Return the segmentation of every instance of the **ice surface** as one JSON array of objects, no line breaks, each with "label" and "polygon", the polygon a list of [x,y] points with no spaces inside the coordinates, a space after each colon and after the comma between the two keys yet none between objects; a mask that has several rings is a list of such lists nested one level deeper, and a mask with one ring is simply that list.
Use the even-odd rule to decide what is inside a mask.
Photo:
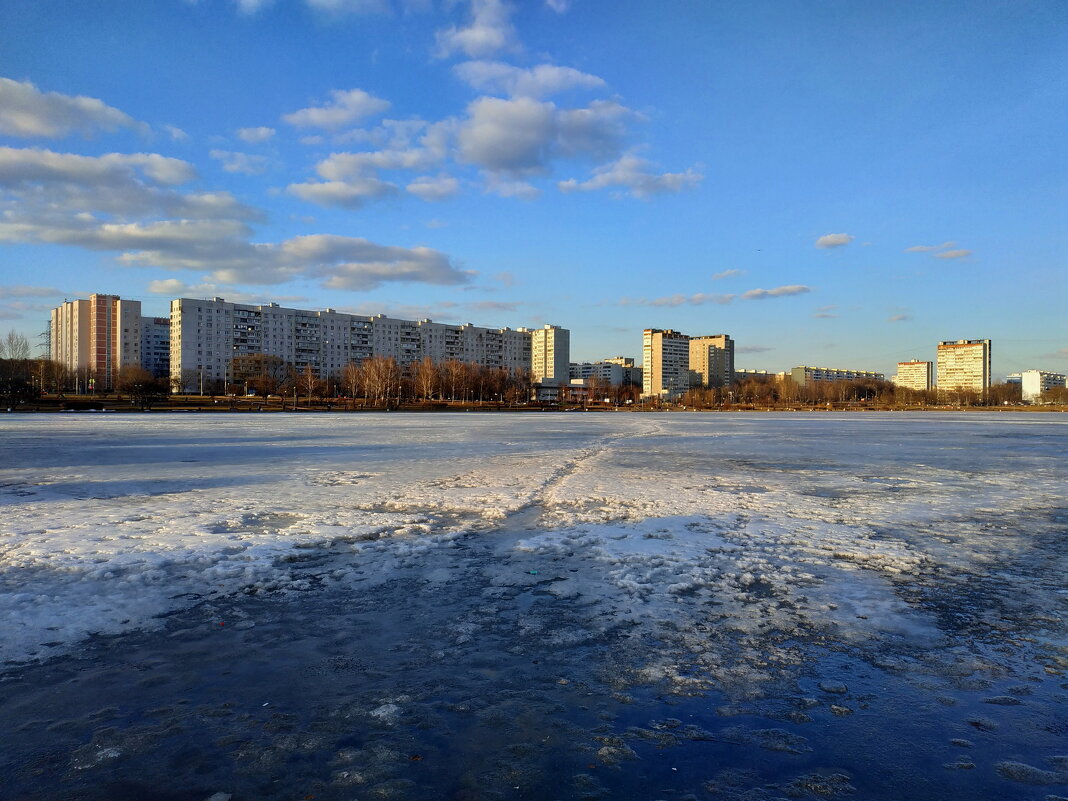
[{"label": "ice surface", "polygon": [[[365,671],[366,696],[342,702],[305,734],[279,736],[266,751],[247,743],[234,745],[235,760],[268,772],[294,754],[332,748],[341,724],[381,729],[382,744],[338,749],[328,772],[335,788],[375,786],[377,795],[402,797],[413,789],[383,765],[407,766],[404,744],[438,705],[452,715],[472,715],[488,732],[516,724],[528,702],[548,718],[567,715],[598,686],[625,706],[650,688],[671,697],[716,698],[705,714],[743,722],[718,731],[674,723],[589,731],[583,759],[618,770],[649,757],[644,749],[708,742],[799,757],[827,746],[786,726],[833,725],[862,737],[883,686],[906,684],[918,694],[915,728],[926,737],[950,715],[954,722],[939,738],[946,748],[978,736],[975,753],[932,756],[933,769],[1016,787],[1068,784],[1058,752],[990,751],[988,738],[1064,737],[1049,706],[1068,664],[1068,576],[1066,424],[1061,415],[939,414],[532,414],[0,416],[0,677],[62,655],[107,654],[108,643],[136,633],[199,643],[207,627],[236,632],[263,661],[287,644],[330,654],[325,671]],[[147,753],[173,729],[97,730],[72,750],[69,769],[86,776]],[[449,695],[450,668],[461,663],[472,682],[501,680],[503,662],[536,671],[551,658],[559,671],[531,696],[511,687],[495,700]],[[780,783],[781,794],[807,799],[860,784],[815,762]],[[349,635],[351,605],[360,636],[379,649],[374,658],[334,652]],[[574,797],[604,797],[604,780],[585,771],[574,775]],[[737,776],[711,772],[703,780],[729,799]],[[270,722],[283,700],[255,700]],[[412,672],[427,671],[422,686],[404,687]]]}]

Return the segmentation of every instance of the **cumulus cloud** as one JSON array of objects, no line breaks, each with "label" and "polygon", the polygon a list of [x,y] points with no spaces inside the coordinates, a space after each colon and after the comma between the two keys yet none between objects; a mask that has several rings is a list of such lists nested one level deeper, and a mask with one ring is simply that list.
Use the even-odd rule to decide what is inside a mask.
[{"label": "cumulus cloud", "polygon": [[519,68],[502,62],[481,60],[465,62],[454,66],[454,73],[477,91],[535,98],[542,98],[575,88],[601,88],[606,84],[601,78],[572,68],[545,64],[526,69]]},{"label": "cumulus cloud", "polygon": [[545,0],[546,6],[559,14],[566,13],[570,7],[570,0]]},{"label": "cumulus cloud", "polygon": [[790,296],[808,293],[812,291],[810,287],[803,285],[787,285],[769,289],[763,289],[759,288],[749,290],[741,294],[740,298],[744,300],[759,300],[769,298]]},{"label": "cumulus cloud", "polygon": [[821,236],[815,241],[815,247],[822,249],[828,249],[835,248],[847,245],[855,239],[855,236],[845,233],[834,233]]},{"label": "cumulus cloud", "polygon": [[331,92],[332,101],[324,105],[305,108],[282,116],[282,120],[296,127],[310,127],[334,130],[362,119],[380,114],[387,110],[391,104],[387,101],[376,97],[360,89],[336,90]]},{"label": "cumulus cloud", "polygon": [[374,177],[364,177],[341,181],[312,182],[292,184],[287,187],[288,192],[304,200],[320,205],[356,209],[360,208],[370,201],[395,194],[400,190],[397,186]]},{"label": "cumulus cloud", "polygon": [[905,249],[905,252],[927,252],[940,250],[953,247],[956,243],[952,241],[948,241],[938,245],[918,245],[909,247]]},{"label": "cumulus cloud", "polygon": [[313,274],[323,278],[323,286],[335,289],[363,290],[373,288],[385,282],[405,281],[441,285],[458,285],[470,281],[471,273],[459,270],[452,265],[446,255],[426,247],[408,248],[378,245],[366,239],[320,234],[293,238],[280,244],[278,252],[282,261],[302,265]]},{"label": "cumulus cloud", "polygon": [[504,50],[515,50],[519,49],[516,33],[510,18],[513,10],[504,0],[470,0],[471,16],[469,24],[464,27],[451,26],[436,33],[436,55],[443,58],[458,53],[463,53],[472,58],[484,58]]},{"label": "cumulus cloud", "polygon": [[522,174],[545,169],[556,134],[556,110],[553,104],[526,98],[507,100],[492,98],[480,98],[468,106],[469,117],[459,130],[459,157],[461,161],[476,164],[488,170]]},{"label": "cumulus cloud", "polygon": [[155,154],[114,154],[92,157],[34,149],[0,148],[0,242],[54,244],[115,253],[120,264],[196,271],[221,284],[273,284],[295,279],[310,279],[332,288],[369,288],[391,281],[422,282],[442,285],[468,283],[471,274],[456,268],[445,254],[425,247],[408,248],[380,245],[361,238],[320,235],[293,238],[280,243],[254,243],[248,221],[263,217],[261,212],[238,203],[227,193],[183,193],[177,186],[197,176],[189,163]]},{"label": "cumulus cloud", "polygon": [[76,132],[89,136],[98,131],[115,131],[121,127],[148,132],[148,126],[95,98],[66,95],[55,92],[42,92],[31,82],[22,82],[0,77],[0,134],[28,138],[34,137],[57,138]]},{"label": "cumulus cloud", "polygon": [[547,172],[552,159],[578,156],[596,158],[613,157],[618,153],[627,132],[627,122],[639,118],[634,112],[612,101],[597,101],[583,108],[560,110],[553,103],[526,97],[507,99],[482,97],[469,104],[466,117],[457,125],[458,161],[477,165],[485,170],[515,177]]},{"label": "cumulus cloud", "polygon": [[249,175],[261,174],[267,170],[269,163],[266,157],[258,155],[252,155],[239,152],[226,151],[213,149],[209,154],[211,158],[221,161],[224,171]]},{"label": "cumulus cloud", "polygon": [[429,176],[420,176],[406,186],[407,191],[425,201],[431,202],[440,201],[453,196],[459,192],[460,184],[456,178],[446,175],[440,175],[435,177]]},{"label": "cumulus cloud", "polygon": [[961,259],[966,258],[972,254],[972,250],[962,249],[955,249],[942,252],[936,254],[936,258],[943,259]]},{"label": "cumulus cloud", "polygon": [[334,15],[361,14],[381,14],[390,12],[389,3],[385,0],[305,0],[308,6],[314,10]]},{"label": "cumulus cloud", "polygon": [[236,134],[238,138],[247,143],[254,144],[265,142],[274,136],[276,132],[274,128],[262,126],[256,127],[237,128]]},{"label": "cumulus cloud", "polygon": [[627,154],[615,161],[596,168],[593,172],[593,177],[583,182],[572,179],[559,182],[558,187],[562,192],[591,191],[608,188],[618,188],[624,190],[624,194],[639,198],[647,198],[660,194],[679,192],[697,185],[704,177],[690,168],[683,173],[657,173],[651,163],[632,154]]},{"label": "cumulus cloud", "polygon": [[[418,146],[409,146],[414,130],[398,136],[394,141],[400,148],[375,151],[334,153],[316,165],[316,173],[326,181],[291,184],[288,188],[288,192],[308,201],[327,206],[358,208],[370,201],[395,194],[400,191],[398,185],[380,178],[379,171],[420,170],[431,167],[444,159],[447,147],[438,135],[442,125],[425,126],[425,132]],[[441,200],[459,190],[459,181],[440,175],[437,179],[427,177],[419,178],[409,184],[407,188],[411,193],[428,200]]]},{"label": "cumulus cloud", "polygon": [[239,203],[228,193],[184,193],[174,188],[195,178],[197,173],[188,162],[155,154],[109,154],[93,157],[44,150],[0,147],[0,218],[10,230],[11,226],[60,219],[78,227],[102,215],[139,217],[154,213],[187,218],[211,218],[226,217],[248,219],[260,216],[258,212]]},{"label": "cumulus cloud", "polygon": [[172,141],[187,141],[189,137],[188,133],[174,125],[167,124],[163,126],[163,130],[168,134]]},{"label": "cumulus cloud", "polygon": [[729,269],[715,274],[711,276],[712,281],[722,280],[743,275],[745,271],[738,269]]}]

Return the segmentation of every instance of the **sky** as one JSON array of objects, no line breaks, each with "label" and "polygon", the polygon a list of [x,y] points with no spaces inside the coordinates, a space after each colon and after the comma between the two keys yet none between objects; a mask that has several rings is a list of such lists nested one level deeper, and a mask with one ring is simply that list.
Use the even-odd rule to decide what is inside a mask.
[{"label": "sky", "polygon": [[97,292],[141,300],[146,315],[165,315],[172,297],[202,297],[510,327],[555,324],[571,329],[572,361],[641,355],[642,328],[671,328],[693,335],[728,333],[736,340],[736,366],[777,371],[804,364],[895,373],[896,361],[934,358],[938,340],[991,338],[995,378],[1027,368],[1068,371],[1065,275],[1068,229],[1068,3],[1049,1],[699,0],[119,0],[0,0],[0,326],[36,337],[58,303]]}]

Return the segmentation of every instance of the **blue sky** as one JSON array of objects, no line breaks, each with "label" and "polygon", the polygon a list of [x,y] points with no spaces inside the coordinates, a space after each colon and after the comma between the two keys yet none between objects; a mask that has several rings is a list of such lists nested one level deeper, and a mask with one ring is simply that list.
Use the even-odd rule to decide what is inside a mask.
[{"label": "blue sky", "polygon": [[892,371],[897,360],[933,357],[939,339],[991,338],[996,376],[1027,368],[1068,370],[1065,264],[1068,211],[1068,6],[1059,0],[996,2],[603,2],[599,0],[99,0],[0,1],[0,326],[37,334],[57,302],[99,291],[142,300],[146,314],[165,314],[170,297],[210,297],[513,327],[551,322],[571,328],[573,360],[639,354],[643,327],[734,336],[739,366],[779,371],[800,364]]}]

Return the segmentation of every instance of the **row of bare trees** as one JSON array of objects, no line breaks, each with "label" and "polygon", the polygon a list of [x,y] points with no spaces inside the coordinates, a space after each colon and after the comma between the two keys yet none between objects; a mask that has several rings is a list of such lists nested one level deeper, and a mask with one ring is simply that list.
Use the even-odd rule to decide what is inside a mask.
[{"label": "row of bare trees", "polygon": [[233,362],[232,373],[235,384],[261,396],[293,394],[311,399],[346,398],[361,398],[376,406],[413,401],[522,402],[529,398],[532,383],[530,372],[526,370],[514,371],[454,360],[437,363],[427,357],[404,368],[394,358],[377,356],[344,365],[339,374],[321,378],[312,366],[297,370],[277,356],[255,354],[236,357]]},{"label": "row of bare trees", "polygon": [[771,376],[750,376],[727,387],[692,389],[683,396],[681,403],[696,408],[713,408],[730,404],[819,406],[856,403],[888,407],[950,405],[973,406],[996,406],[1021,403],[1021,388],[1019,384],[1007,383],[992,385],[986,392],[933,390],[921,391],[907,389],[886,381],[866,379],[826,382],[812,382],[802,386],[789,378],[778,380]]}]

